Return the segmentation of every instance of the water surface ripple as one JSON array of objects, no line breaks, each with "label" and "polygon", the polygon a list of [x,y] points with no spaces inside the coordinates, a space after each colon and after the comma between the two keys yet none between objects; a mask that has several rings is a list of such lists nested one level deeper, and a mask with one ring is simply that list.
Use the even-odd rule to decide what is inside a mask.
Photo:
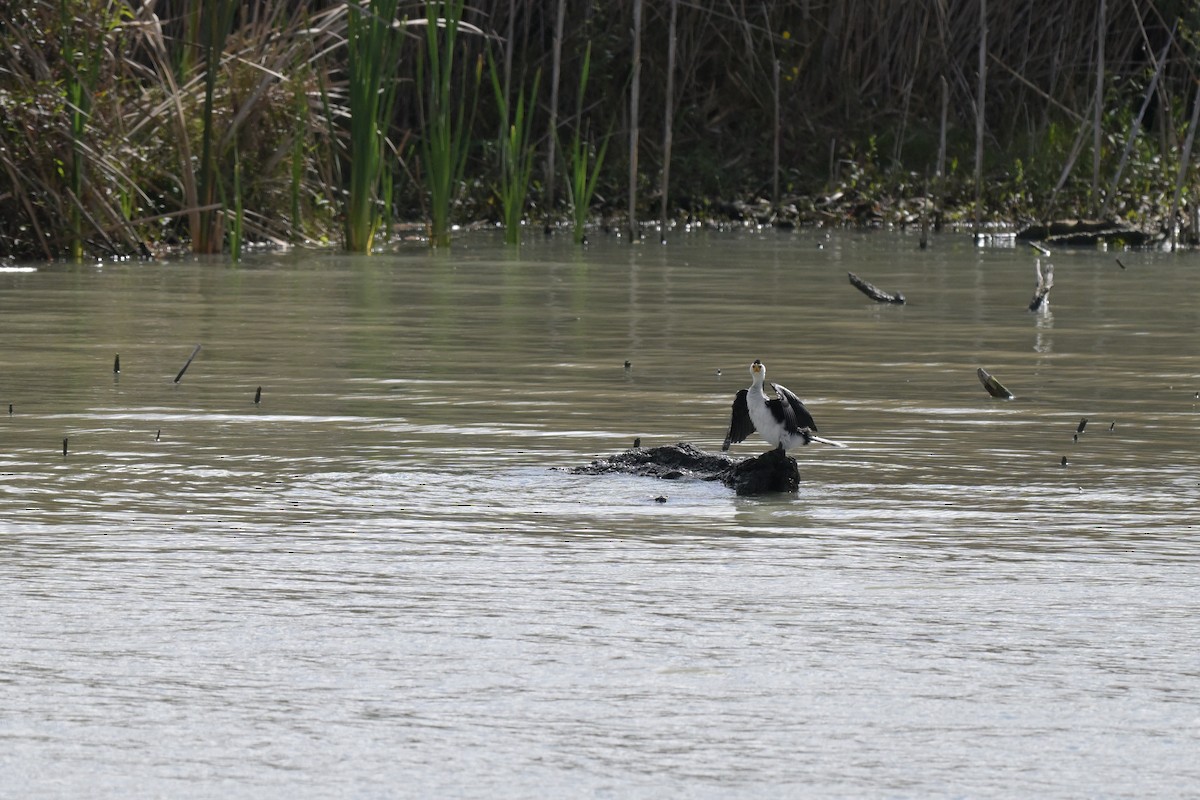
[{"label": "water surface ripple", "polygon": [[[1200,395],[1200,274],[1192,254],[1134,253],[1058,252],[1049,313],[1029,314],[1036,253],[943,236],[922,253],[908,235],[799,233],[676,235],[667,247],[602,239],[582,252],[559,240],[530,240],[519,253],[482,234],[462,239],[448,256],[413,247],[369,258],[313,253],[253,256],[240,268],[214,263],[51,265],[0,274],[0,403],[13,405],[0,419],[0,795],[15,796],[699,797],[1199,796],[1200,613]],[[712,482],[575,475],[565,469],[630,447],[687,441],[715,451],[754,357],[807,402],[823,433],[850,447],[799,451],[803,481],[797,496],[740,499]],[[904,307],[877,306],[848,285],[847,270],[909,299]],[[1014,401],[992,400],[974,377],[983,365],[1016,394]],[[197,342],[204,347],[180,383],[171,381]]]}]

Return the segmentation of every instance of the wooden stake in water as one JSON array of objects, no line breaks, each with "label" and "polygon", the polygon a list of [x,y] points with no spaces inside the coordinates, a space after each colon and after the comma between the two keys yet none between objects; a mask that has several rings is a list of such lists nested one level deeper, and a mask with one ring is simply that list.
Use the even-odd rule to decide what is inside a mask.
[{"label": "wooden stake in water", "polygon": [[257,387],[254,402],[256,405],[260,404],[262,391],[262,386]]},{"label": "wooden stake in water", "polygon": [[68,438],[64,437],[62,446],[63,456],[66,457],[68,453]]},{"label": "wooden stake in water", "polygon": [[175,377],[174,382],[176,384],[180,382],[184,374],[194,359],[200,351],[202,346],[197,343],[191,355]]}]

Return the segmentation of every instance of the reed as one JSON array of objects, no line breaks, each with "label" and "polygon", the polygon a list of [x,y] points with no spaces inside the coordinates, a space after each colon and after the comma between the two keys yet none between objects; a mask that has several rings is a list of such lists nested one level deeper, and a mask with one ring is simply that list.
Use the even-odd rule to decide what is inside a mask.
[{"label": "reed", "polygon": [[558,114],[559,92],[562,70],[562,49],[566,11],[566,0],[557,0],[553,36],[551,47],[551,81],[547,128],[547,151],[544,170],[544,207],[547,212],[553,212],[556,206],[557,149],[558,139]]},{"label": "reed", "polygon": [[78,40],[76,30],[84,21],[72,18],[69,0],[60,0],[62,32],[62,56],[67,73],[64,88],[68,118],[70,153],[70,167],[68,173],[69,191],[71,195],[70,210],[70,254],[73,261],[82,261],[83,255],[82,205],[84,190],[84,132],[90,113],[91,101],[101,54],[94,51],[88,55]]},{"label": "reed", "polygon": [[396,74],[401,42],[400,29],[395,20],[399,0],[374,0],[368,7],[354,1],[348,6],[347,35],[349,87],[349,184],[345,208],[345,248],[353,252],[368,253],[372,250],[375,236],[383,220],[383,208],[390,205],[392,175],[391,162],[386,145],[387,133],[391,123],[396,93]]},{"label": "reed", "polygon": [[632,53],[632,70],[629,103],[629,138],[628,209],[627,231],[631,243],[639,239],[639,231],[637,221],[637,194],[639,147],[639,103],[641,83],[642,60],[641,51],[643,12],[643,0],[633,0]]},{"label": "reed", "polygon": [[245,227],[245,213],[243,199],[242,166],[240,155],[235,141],[232,154],[233,162],[232,189],[233,199],[233,205],[232,212],[229,216],[230,224],[230,255],[234,262],[240,262],[241,258]]},{"label": "reed", "polygon": [[[496,194],[500,204],[506,244],[519,244],[521,225],[527,200],[534,163],[535,149],[531,143],[532,114],[527,114],[524,85],[518,92],[515,107],[510,111],[505,89],[501,84],[501,78],[489,50],[488,57],[492,87],[501,119],[499,143],[500,164]],[[530,93],[530,106],[536,103],[541,75],[540,70],[535,75]]]},{"label": "reed", "polygon": [[665,242],[670,214],[669,197],[671,160],[673,144],[675,108],[674,100],[677,40],[678,0],[670,0],[670,13],[668,27],[668,45],[666,82],[663,117],[662,167],[660,181],[660,242]]},{"label": "reed", "polygon": [[455,88],[454,81],[459,32],[465,0],[447,0],[427,3],[425,48],[424,57],[417,60],[417,84],[423,129],[420,144],[423,172],[429,199],[430,244],[434,247],[450,246],[450,209],[465,170],[476,94],[482,68],[482,59],[477,61],[472,84],[465,70],[460,71],[460,82]]},{"label": "reed", "polygon": [[591,43],[586,46],[580,77],[576,103],[574,128],[569,153],[570,158],[569,173],[567,178],[570,197],[574,241],[580,245],[585,239],[587,222],[591,204],[605,157],[610,135],[604,136],[593,158],[593,145],[589,138],[583,121],[584,101],[589,79],[591,56]]},{"label": "reed", "polygon": [[223,232],[225,216],[217,203],[223,191],[220,169],[222,158],[215,116],[217,99],[216,89],[226,41],[229,35],[240,0],[209,0],[202,4],[200,18],[200,41],[202,52],[204,95],[201,123],[201,148],[197,171],[196,188],[199,211],[194,216],[195,227],[192,232],[192,251],[198,254],[219,253],[224,245]]},{"label": "reed", "polygon": [[[365,60],[351,56],[351,25],[384,19],[384,0],[144,3],[127,0],[27,0],[0,19],[0,256],[75,258],[178,249],[217,252],[263,241],[350,241],[350,195],[355,193],[356,241],[377,244],[384,218],[427,218],[434,245],[449,242],[449,218],[461,208],[483,209],[507,167],[477,155],[470,144],[511,130],[516,103],[475,105],[481,66],[474,56],[478,20],[508,34],[504,71],[531,77],[540,69],[550,85],[549,100],[525,93],[523,116],[547,135],[544,208],[556,209],[555,181],[569,185],[572,218],[600,196],[610,214],[628,192],[631,233],[638,219],[740,198],[780,194],[781,205],[830,188],[904,196],[915,175],[933,172],[931,189],[946,200],[948,222],[971,217],[975,163],[981,171],[979,216],[1055,208],[1077,214],[1102,201],[1101,212],[1158,222],[1168,216],[1178,182],[1184,198],[1196,189],[1196,170],[1176,170],[1191,117],[1200,11],[1194,4],[1136,0],[1125,3],[1067,0],[1041,6],[1013,3],[765,0],[761,3],[678,4],[675,58],[669,46],[673,3],[507,0],[432,0],[415,22],[379,26],[379,32],[412,33],[412,59],[396,51],[377,74],[392,93],[354,96],[350,71],[371,71]],[[629,163],[600,165],[606,129],[629,141]],[[555,89],[574,86],[588,72],[589,103],[570,120],[570,102]],[[349,122],[375,102],[374,125]],[[663,175],[662,191],[646,192],[652,175]],[[870,151],[888,154],[876,163],[861,162]],[[405,162],[410,134],[418,157]],[[1091,151],[1091,169],[1075,169]]]}]

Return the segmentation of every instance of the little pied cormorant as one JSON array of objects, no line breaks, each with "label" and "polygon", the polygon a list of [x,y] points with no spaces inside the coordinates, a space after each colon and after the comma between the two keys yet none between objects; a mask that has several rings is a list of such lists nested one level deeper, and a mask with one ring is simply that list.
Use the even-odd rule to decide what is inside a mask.
[{"label": "little pied cormorant", "polygon": [[766,368],[757,358],[750,367],[752,382],[749,388],[738,391],[733,403],[730,427],[721,450],[728,450],[732,443],[740,443],[756,431],[770,444],[779,449],[786,450],[815,441],[837,447],[845,445],[816,436],[817,427],[811,415],[797,396],[781,384],[770,383],[778,398],[769,399],[763,390]]}]

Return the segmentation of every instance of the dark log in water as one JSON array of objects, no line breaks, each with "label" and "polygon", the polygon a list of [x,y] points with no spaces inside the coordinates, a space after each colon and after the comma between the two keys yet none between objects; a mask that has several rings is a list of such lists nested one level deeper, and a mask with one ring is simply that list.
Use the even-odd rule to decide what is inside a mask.
[{"label": "dark log in water", "polygon": [[889,293],[879,289],[868,282],[860,278],[852,272],[848,272],[849,282],[873,300],[883,303],[902,304],[906,302],[903,294],[898,292],[894,293]]},{"label": "dark log in water", "polygon": [[705,452],[688,443],[628,451],[596,461],[586,466],[571,468],[573,474],[597,474],[620,473],[671,480],[689,477],[709,481],[719,481],[740,495],[753,495],[797,491],[800,479],[798,465],[795,459],[778,450],[769,451],[761,455],[737,461],[727,456]]},{"label": "dark log in water", "polygon": [[1002,399],[1011,399],[1015,396],[989,373],[982,368],[977,368],[977,375],[981,383],[991,396]]},{"label": "dark log in water", "polygon": [[1158,239],[1162,235],[1138,229],[1123,221],[1089,220],[1059,220],[1046,225],[1037,224],[1028,226],[1017,233],[1016,238],[1022,241],[1037,241],[1060,246],[1084,246],[1093,247],[1099,242],[1115,243],[1120,242],[1130,246],[1144,246]]},{"label": "dark log in water", "polygon": [[183,366],[179,371],[174,380],[174,383],[178,384],[192,362],[200,351],[202,347],[200,344],[197,344],[194,349],[191,355]]}]

